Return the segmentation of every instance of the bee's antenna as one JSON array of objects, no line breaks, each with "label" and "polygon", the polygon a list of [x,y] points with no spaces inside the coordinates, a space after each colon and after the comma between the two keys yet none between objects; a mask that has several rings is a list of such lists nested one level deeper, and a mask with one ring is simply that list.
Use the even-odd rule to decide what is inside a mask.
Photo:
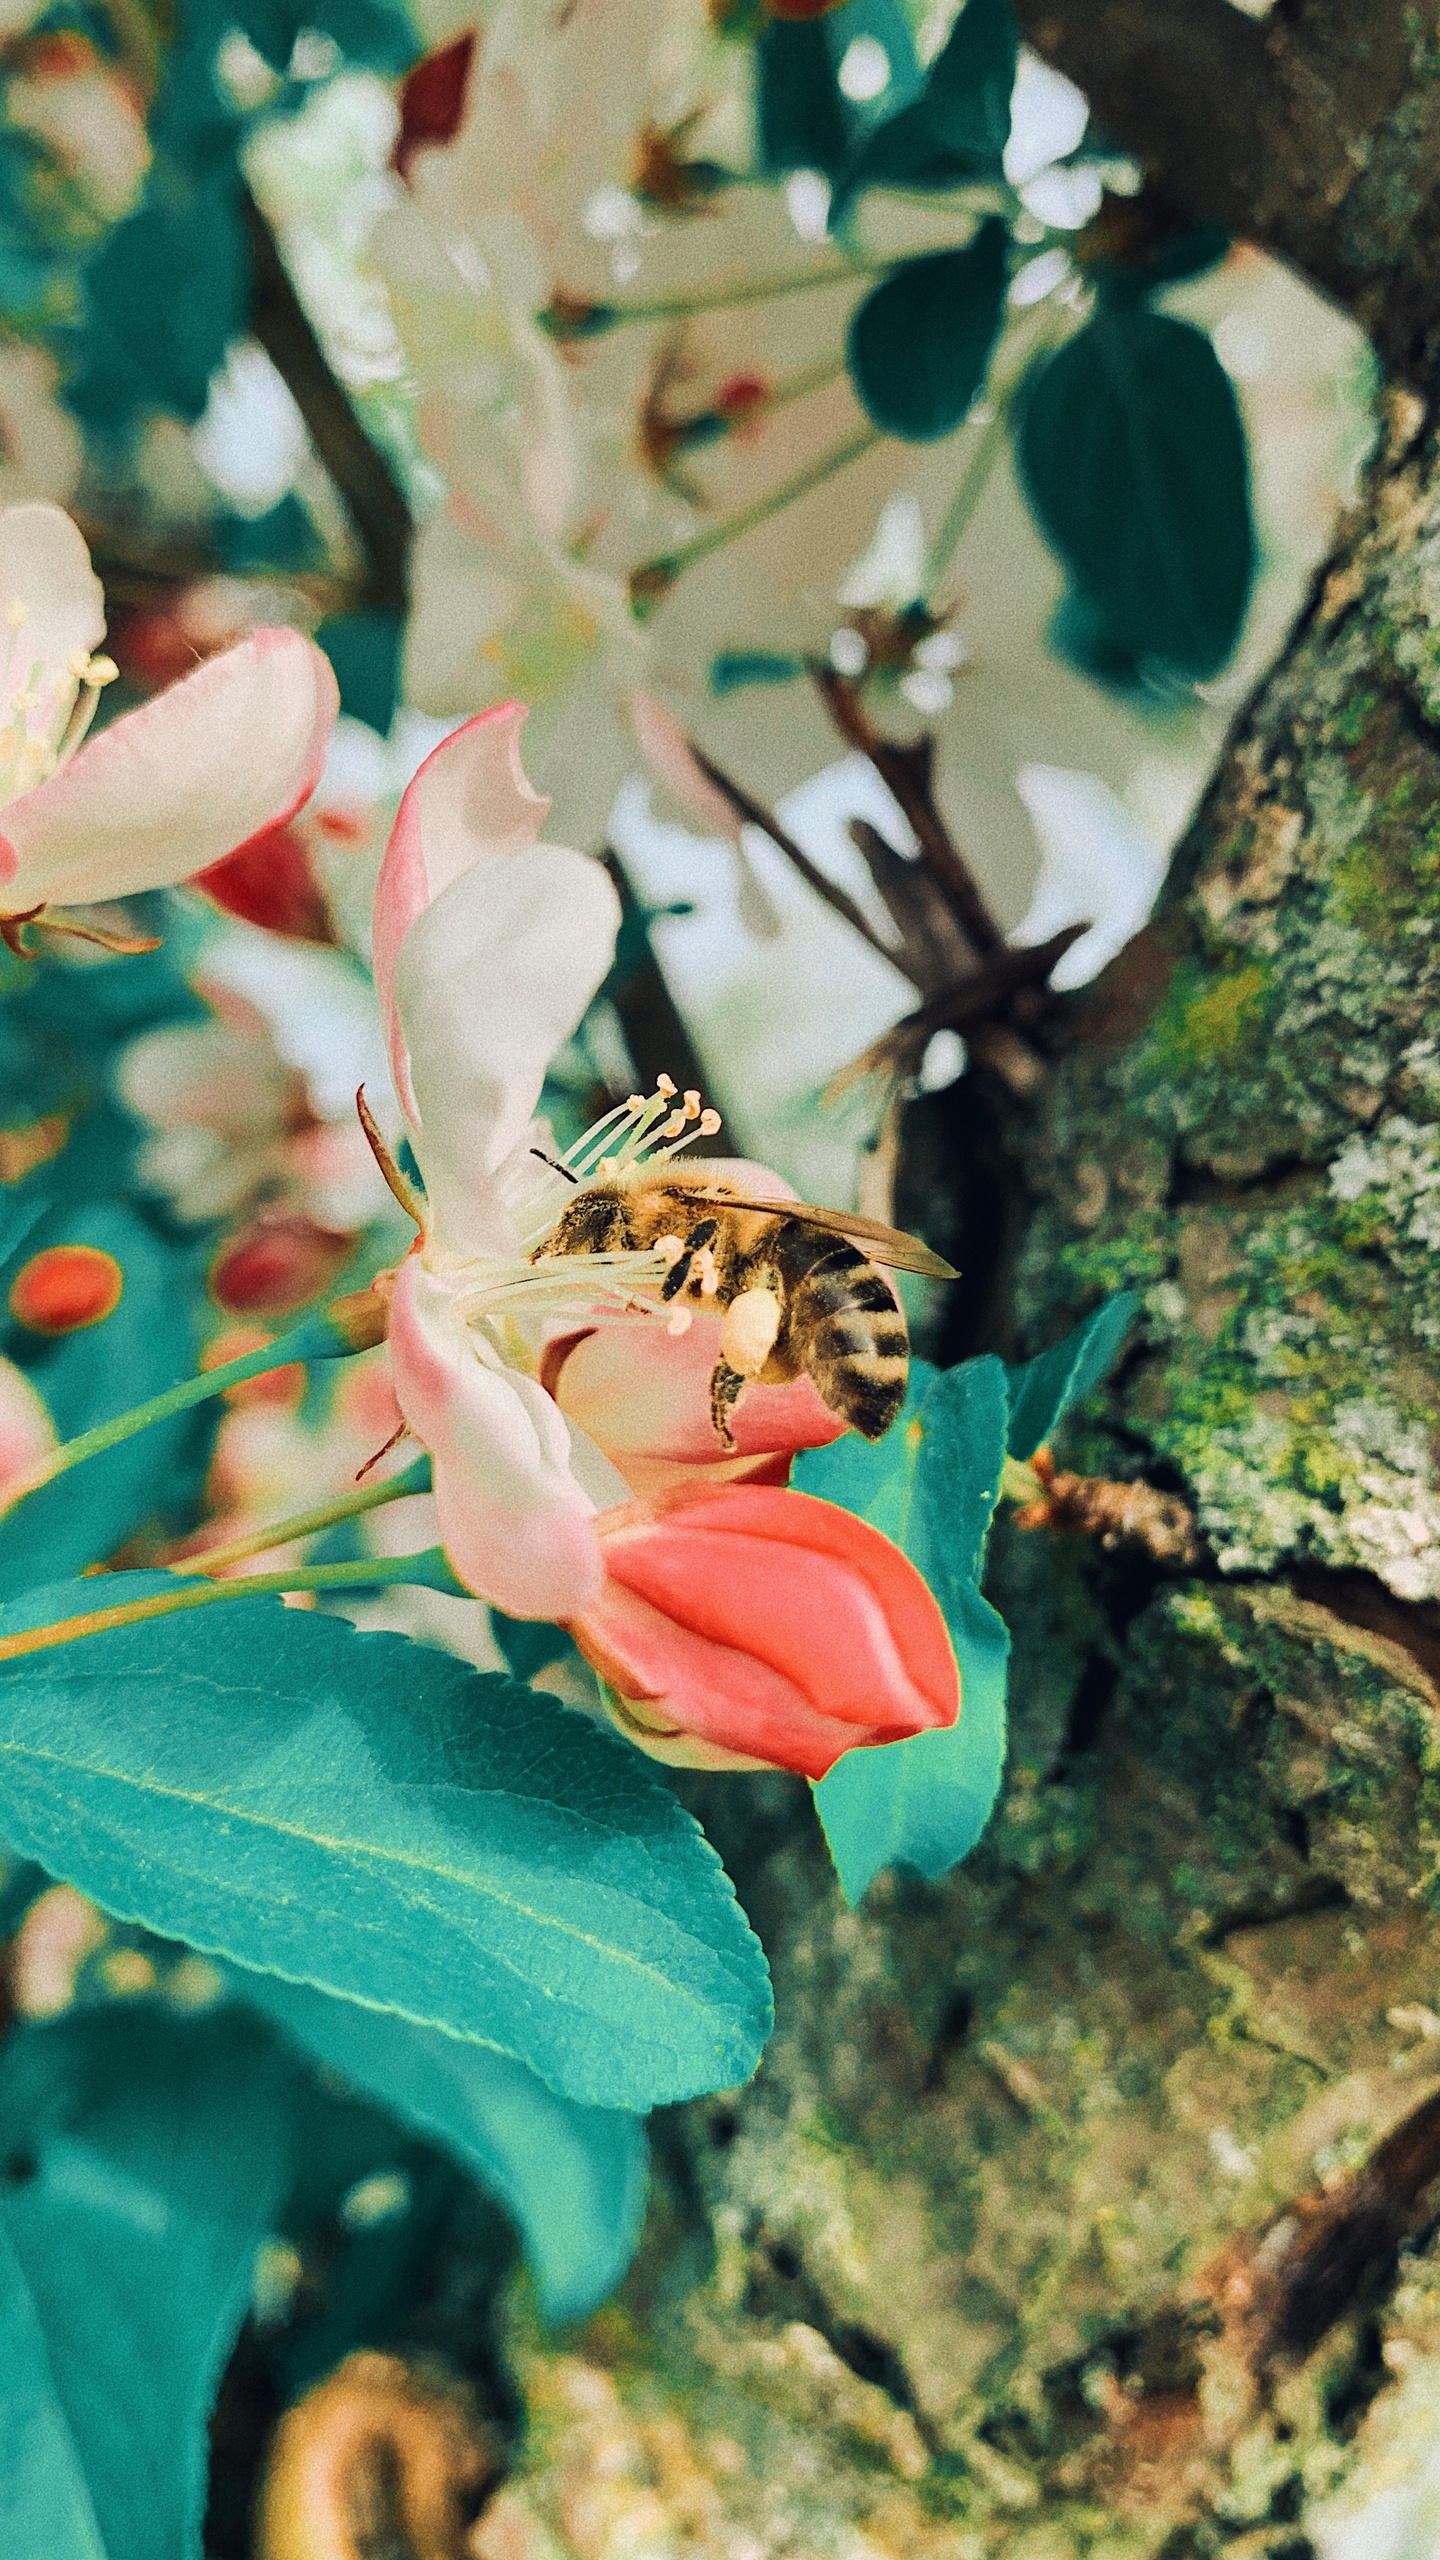
[{"label": "bee's antenna", "polygon": [[580,1187],[579,1177],[564,1164],[542,1150],[532,1146],[528,1151],[531,1156],[536,1158],[576,1187]]}]

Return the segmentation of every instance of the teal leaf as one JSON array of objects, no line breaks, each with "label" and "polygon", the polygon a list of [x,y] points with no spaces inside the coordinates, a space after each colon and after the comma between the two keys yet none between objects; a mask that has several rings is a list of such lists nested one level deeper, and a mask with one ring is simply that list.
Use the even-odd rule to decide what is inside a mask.
[{"label": "teal leaf", "polygon": [[1005,1455],[1008,1403],[1004,1364],[990,1356],[942,1373],[914,1361],[907,1407],[886,1437],[872,1448],[853,1436],[797,1460],[792,1481],[855,1512],[903,1546],[934,1589],[947,1621],[961,1671],[962,1711],[954,1728],[847,1753],[815,1788],[816,1802],[846,1897],[855,1904],[884,1867],[902,1862],[933,1878],[950,1869],[975,1845],[993,1808],[1003,1768],[1008,1630],[978,1588]]},{"label": "teal leaf", "polygon": [[1020,478],[1040,526],[1083,596],[1101,618],[1112,650],[1158,661],[1194,681],[1214,674],[1229,659],[1239,635],[1256,566],[1246,441],[1232,385],[1206,336],[1186,322],[1136,306],[1109,303],[1038,371],[1026,395],[1018,442]]},{"label": "teal leaf", "polygon": [[108,232],[84,274],[83,357],[67,389],[68,401],[83,424],[112,435],[137,413],[161,407],[192,423],[205,411],[211,378],[249,321],[250,257],[242,222],[237,168],[227,156],[193,179],[157,161],[140,206]]},{"label": "teal leaf", "polygon": [[220,2374],[249,2301],[255,2252],[283,2200],[289,2150],[288,2063],[260,2024],[232,2015],[188,2023],[113,2008],[10,2031],[0,2054],[0,2156],[8,2166],[0,2196],[0,2477],[4,2477],[6,2560],[199,2560],[208,2468],[207,2422]]},{"label": "teal leaf", "polygon": [[912,441],[931,441],[949,434],[964,420],[984,380],[1005,307],[1008,232],[1002,220],[988,218],[967,247],[907,259],[874,288],[853,314],[848,334],[847,362],[857,394],[873,423],[884,432]]},{"label": "teal leaf", "polygon": [[[670,1789],[626,1743],[544,1695],[394,1635],[358,1635],[345,1621],[258,1598],[143,1622],[0,1663],[0,1835],[119,1916],[257,1969],[396,2012],[526,2062],[552,2087],[584,2104],[639,2110],[743,2079],[754,2069],[772,2018],[768,1972],[718,1859]],[[34,1593],[0,1611],[0,1634],[52,1622],[96,1605],[89,1580]],[[164,1574],[112,1574],[103,1586],[110,1604],[175,1588]]]},{"label": "teal leaf", "polygon": [[[811,20],[769,20],[756,46],[756,123],[760,168],[765,177],[779,177],[799,168],[815,169],[834,180],[871,126],[915,97],[922,77],[907,16],[897,0],[845,0],[845,4]],[[889,80],[872,98],[853,101],[840,86],[838,75],[848,50],[859,39],[880,45],[889,63]]]},{"label": "teal leaf", "polygon": [[0,1271],[4,1271],[14,1261],[31,1230],[45,1213],[48,1202],[42,1197],[13,1199],[0,1204]]},{"label": "teal leaf", "polygon": [[804,660],[793,654],[757,650],[743,651],[719,652],[711,662],[709,681],[711,692],[722,698],[749,686],[781,684],[797,680],[804,672]]},{"label": "teal leaf", "polygon": [[1127,1290],[1104,1302],[1069,1336],[1027,1364],[1009,1371],[1010,1419],[1008,1449],[1010,1456],[1024,1461],[1050,1439],[1065,1414],[1094,1390],[1114,1367],[1139,1308],[1139,1293]]},{"label": "teal leaf", "polygon": [[50,2367],[41,2320],[4,2223],[0,2220],[0,2439],[0,2477],[5,2483],[6,2533],[11,2560],[106,2560],[104,2545],[78,2452],[70,2435]]},{"label": "teal leaf", "polygon": [[[140,1212],[115,1199],[55,1208],[26,1238],[32,1251],[79,1243],[110,1253],[120,1265],[124,1283],[118,1305],[103,1322],[48,1340],[13,1322],[0,1329],[4,1351],[17,1361],[45,1402],[60,1438],[65,1440],[192,1375],[198,1348],[192,1308],[198,1273],[196,1253],[167,1239]],[[203,1406],[122,1443],[29,1498],[0,1522],[0,1600],[110,1556],[141,1525],[159,1516],[169,1528],[187,1527],[215,1431],[215,1409]]]},{"label": "teal leaf", "polygon": [[311,2056],[441,2143],[494,2194],[517,2224],[543,2311],[553,2321],[580,2317],[596,2307],[623,2277],[638,2236],[647,2186],[644,2120],[631,2113],[580,2106],[550,2090],[520,2062],[398,2017],[267,1976],[244,1978],[237,1987]]},{"label": "teal leaf", "polygon": [[1008,0],[968,0],[942,49],[930,66],[920,95],[871,130],[838,183],[831,224],[840,222],[857,193],[872,184],[924,191],[952,188],[964,182],[999,175],[1009,133],[1018,48],[1017,30]]}]

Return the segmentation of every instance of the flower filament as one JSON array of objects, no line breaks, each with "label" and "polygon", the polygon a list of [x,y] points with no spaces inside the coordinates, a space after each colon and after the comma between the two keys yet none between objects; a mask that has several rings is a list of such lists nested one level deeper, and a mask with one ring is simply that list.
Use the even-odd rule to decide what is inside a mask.
[{"label": "flower filament", "polygon": [[77,648],[70,653],[61,672],[32,655],[24,635],[29,619],[28,607],[18,596],[9,602],[4,616],[8,631],[0,674],[0,803],[7,803],[38,786],[69,761],[88,733],[102,688],[119,675],[114,660]]}]

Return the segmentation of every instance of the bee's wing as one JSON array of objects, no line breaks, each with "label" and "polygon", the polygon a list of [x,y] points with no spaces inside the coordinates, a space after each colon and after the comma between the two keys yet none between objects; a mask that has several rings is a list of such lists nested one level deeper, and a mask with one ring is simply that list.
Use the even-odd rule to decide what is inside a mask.
[{"label": "bee's wing", "polygon": [[957,1278],[955,1268],[912,1236],[858,1213],[790,1200],[764,1202],[748,1200],[721,1187],[710,1184],[699,1196],[764,1215],[796,1218],[862,1244],[871,1259],[882,1266],[940,1280]]}]

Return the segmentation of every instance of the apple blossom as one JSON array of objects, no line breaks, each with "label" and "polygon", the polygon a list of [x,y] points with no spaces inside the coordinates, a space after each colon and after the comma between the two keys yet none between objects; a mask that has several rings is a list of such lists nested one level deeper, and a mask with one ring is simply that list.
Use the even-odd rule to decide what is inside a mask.
[{"label": "apple blossom", "polygon": [[[954,1722],[959,1679],[937,1603],[907,1558],[869,1526],[772,1480],[798,1448],[836,1439],[843,1428],[807,1379],[749,1386],[736,1411],[733,1455],[710,1422],[708,1388],[721,1330],[719,1317],[662,1301],[674,1254],[656,1247],[536,1259],[564,1207],[587,1182],[657,1169],[720,1121],[670,1084],[619,1105],[556,1158],[532,1121],[547,1063],[579,1021],[610,966],[620,909],[607,873],[588,856],[536,841],[546,805],[529,787],[518,757],[521,708],[511,705],[468,722],[431,754],[405,793],[377,884],[373,963],[395,1080],[426,1198],[411,1203],[421,1234],[391,1283],[389,1349],[396,1399],[407,1426],[431,1453],[441,1536],[459,1578],[511,1615],[565,1622],[608,1683],[617,1720],[645,1750],[711,1765],[786,1765],[818,1777],[844,1748]],[[761,1168],[723,1166],[755,1196],[786,1196]]]},{"label": "apple blossom", "polygon": [[294,813],[315,786],[338,703],[336,684],[324,654],[293,630],[262,629],[84,743],[102,687],[117,673],[112,660],[94,655],[105,629],[103,593],[79,530],[56,506],[35,502],[0,513],[0,925],[13,945],[21,924],[55,902],[88,904],[180,882]]}]

